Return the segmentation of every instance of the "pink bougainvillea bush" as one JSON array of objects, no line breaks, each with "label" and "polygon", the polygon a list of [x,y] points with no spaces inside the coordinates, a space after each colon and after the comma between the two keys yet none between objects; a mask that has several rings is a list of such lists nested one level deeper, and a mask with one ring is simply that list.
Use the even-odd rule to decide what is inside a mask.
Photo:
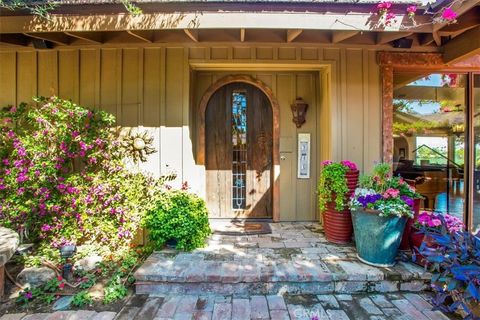
[{"label": "pink bougainvillea bush", "polygon": [[127,170],[122,160],[128,156],[122,149],[117,130],[114,126],[115,120],[112,115],[102,111],[90,110],[70,102],[55,97],[49,98],[35,98],[35,103],[6,108],[0,112],[0,225],[14,229],[30,241],[38,241],[56,247],[66,244],[96,244],[106,248],[113,249],[130,244],[141,222],[142,216],[155,203],[161,192],[163,181],[138,172],[134,173]]}]

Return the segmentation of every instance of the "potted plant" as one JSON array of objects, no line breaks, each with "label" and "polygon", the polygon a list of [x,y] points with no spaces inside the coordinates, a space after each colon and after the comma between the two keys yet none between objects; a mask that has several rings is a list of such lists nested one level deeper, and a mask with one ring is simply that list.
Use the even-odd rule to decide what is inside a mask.
[{"label": "potted plant", "polygon": [[326,161],[322,162],[322,171],[319,178],[318,188],[319,200],[319,208],[322,213],[323,220],[323,224],[327,240],[333,243],[342,244],[347,243],[351,241],[353,229],[350,210],[348,206],[348,203],[358,184],[359,172],[355,163],[346,160],[339,163],[335,163],[331,161]]},{"label": "potted plant", "polygon": [[401,195],[399,189],[394,187],[398,185],[400,177],[393,177],[391,173],[391,168],[389,164],[384,163],[376,165],[372,175],[363,176],[360,180],[360,187],[356,189],[350,204],[352,211],[352,218],[358,258],[363,262],[371,265],[385,267],[394,265],[401,238],[407,219],[413,216],[411,205],[411,199]]},{"label": "potted plant", "polygon": [[400,250],[406,251],[410,251],[413,247],[411,243],[411,239],[412,227],[414,222],[417,218],[419,214],[420,208],[420,202],[423,196],[416,191],[415,187],[406,182],[403,178],[399,177],[400,178],[392,180],[392,187],[398,189],[400,192],[400,196],[404,198],[411,207],[414,214],[414,218],[408,218],[406,224],[402,237],[400,245]]},{"label": "potted plant", "polygon": [[444,222],[444,226],[447,232],[451,233],[458,232],[464,229],[464,223],[459,219],[451,215],[428,211],[423,211],[415,218],[412,227],[412,232],[410,237],[410,241],[413,249],[413,261],[417,264],[424,266],[428,265],[428,262],[425,256],[419,251],[422,247],[422,251],[429,250],[435,250],[437,246],[430,233],[441,234],[442,230],[442,219]]}]

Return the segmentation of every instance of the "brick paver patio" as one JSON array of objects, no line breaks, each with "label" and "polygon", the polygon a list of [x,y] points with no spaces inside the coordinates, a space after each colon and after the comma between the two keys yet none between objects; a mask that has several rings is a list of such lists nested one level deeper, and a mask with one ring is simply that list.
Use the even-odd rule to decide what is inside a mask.
[{"label": "brick paver patio", "polygon": [[313,319],[324,320],[380,320],[384,319],[401,320],[445,320],[450,318],[438,311],[432,311],[425,294],[406,293],[370,294],[351,295],[347,294],[327,295],[288,295],[284,296],[270,295],[241,296],[203,295],[176,295],[157,296],[135,295],[118,314],[109,312],[97,313],[93,311],[66,311],[47,314],[38,314],[32,315],[16,314],[4,315],[0,320],[56,320],[60,319],[71,320],[176,320],[234,320],[267,319],[277,320],[290,319],[309,320]]},{"label": "brick paver patio", "polygon": [[284,319],[359,320],[380,320],[384,319],[415,320],[450,319],[445,315],[432,309],[425,291],[430,275],[421,268],[410,263],[400,261],[393,268],[376,268],[359,262],[353,245],[338,246],[328,243],[317,223],[271,223],[272,234],[249,236],[235,236],[211,235],[207,246],[189,253],[167,250],[155,252],[135,274],[137,281],[137,294],[130,299],[119,313],[96,313],[92,311],[70,311],[26,316],[22,314],[4,315],[0,320],[15,319],[69,319],[102,320],[117,319],[127,320],[172,319],[238,320],[259,319],[280,320]]},{"label": "brick paver patio", "polygon": [[428,287],[427,283],[431,275],[412,263],[399,261],[396,266],[389,268],[377,268],[362,263],[358,260],[354,245],[334,245],[327,242],[317,223],[271,223],[272,233],[264,235],[240,236],[212,235],[207,246],[189,253],[165,250],[153,253],[135,273],[137,294],[201,294],[205,292],[212,292],[220,294],[275,294],[288,292],[292,294],[351,293],[375,292],[420,291]]}]

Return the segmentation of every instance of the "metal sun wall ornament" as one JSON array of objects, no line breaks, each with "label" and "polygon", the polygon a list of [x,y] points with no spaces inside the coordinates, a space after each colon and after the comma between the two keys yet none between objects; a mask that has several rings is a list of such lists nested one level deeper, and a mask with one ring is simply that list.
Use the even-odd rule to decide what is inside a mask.
[{"label": "metal sun wall ornament", "polygon": [[300,97],[298,97],[295,101],[295,103],[291,105],[291,110],[293,115],[293,119],[292,120],[296,125],[297,128],[299,128],[304,124],[306,120],[305,115],[306,117],[306,112],[308,108],[308,104]]},{"label": "metal sun wall ornament", "polygon": [[125,134],[122,140],[122,144],[129,156],[133,159],[134,163],[143,162],[147,161],[147,156],[156,152],[157,151],[153,146],[153,138],[148,131],[140,131],[140,129],[134,128],[130,128]]}]

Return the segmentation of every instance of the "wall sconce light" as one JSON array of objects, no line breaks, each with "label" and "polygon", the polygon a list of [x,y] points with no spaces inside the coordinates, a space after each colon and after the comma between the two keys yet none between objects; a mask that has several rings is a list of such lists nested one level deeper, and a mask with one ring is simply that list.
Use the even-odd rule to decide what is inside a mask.
[{"label": "wall sconce light", "polygon": [[305,118],[306,112],[308,108],[308,105],[302,98],[298,97],[295,101],[295,103],[291,105],[291,108],[293,116],[293,121],[296,125],[297,128],[299,128],[304,124],[306,120]]}]

